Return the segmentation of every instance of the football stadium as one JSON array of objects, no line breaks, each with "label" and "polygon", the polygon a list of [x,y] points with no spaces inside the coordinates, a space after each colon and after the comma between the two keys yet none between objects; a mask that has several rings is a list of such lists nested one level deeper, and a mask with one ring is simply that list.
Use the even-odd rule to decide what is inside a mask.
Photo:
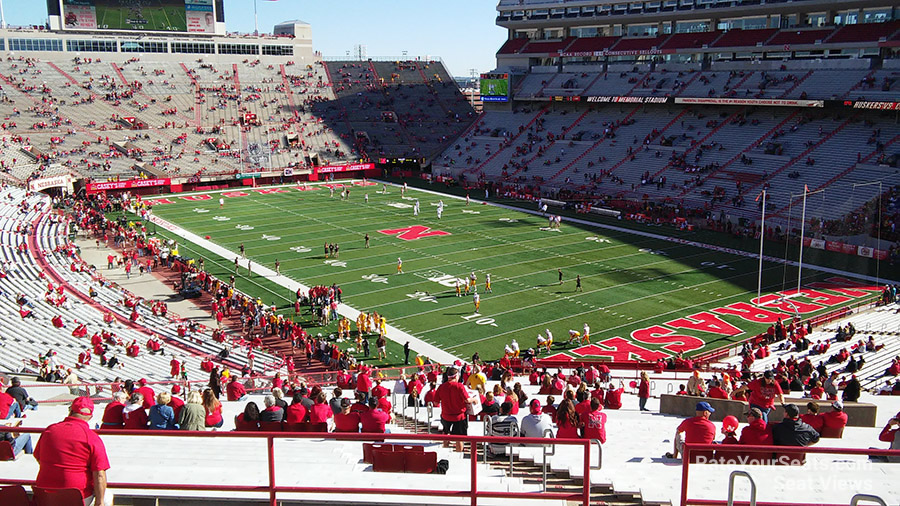
[{"label": "football stadium", "polygon": [[487,71],[460,79],[440,57],[323,56],[312,31],[338,29],[291,19],[252,34],[236,33],[223,0],[48,0],[46,25],[0,27],[0,401],[0,505],[363,504],[855,505],[900,503],[900,230],[900,10],[879,0],[673,0],[621,2],[602,0],[498,0],[494,24],[506,34]]}]

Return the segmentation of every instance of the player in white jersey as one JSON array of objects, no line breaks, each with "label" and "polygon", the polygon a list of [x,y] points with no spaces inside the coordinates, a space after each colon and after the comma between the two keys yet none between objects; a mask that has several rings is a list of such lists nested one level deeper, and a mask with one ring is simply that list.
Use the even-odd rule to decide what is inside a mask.
[{"label": "player in white jersey", "polygon": [[364,196],[364,200],[367,205],[369,201],[369,197],[367,193]]},{"label": "player in white jersey", "polygon": [[547,339],[548,343],[547,345],[548,353],[553,343],[553,337],[552,333],[549,329],[545,329]]},{"label": "player in white jersey", "polygon": [[589,326],[586,322],[583,327],[583,335],[582,333],[581,340],[582,344],[590,344],[590,328]]},{"label": "player in white jersey", "polygon": [[441,201],[438,206],[436,211],[437,213],[437,218],[440,219],[442,218],[443,208],[443,204]]},{"label": "player in white jersey", "polygon": [[417,198],[414,204],[413,209],[414,216],[418,216],[420,207],[419,208],[420,205],[418,200]]},{"label": "player in white jersey", "polygon": [[537,335],[537,349],[539,354],[542,349],[547,349],[548,353],[549,352],[549,348],[547,345],[547,340],[544,336],[539,333]]},{"label": "player in white jersey", "polygon": [[478,312],[480,308],[480,296],[476,291],[473,296],[473,300],[475,309],[475,312]]},{"label": "player in white jersey", "polygon": [[520,349],[519,345],[515,339],[513,339],[511,343],[511,347],[513,351],[513,357],[518,358],[520,353]]}]

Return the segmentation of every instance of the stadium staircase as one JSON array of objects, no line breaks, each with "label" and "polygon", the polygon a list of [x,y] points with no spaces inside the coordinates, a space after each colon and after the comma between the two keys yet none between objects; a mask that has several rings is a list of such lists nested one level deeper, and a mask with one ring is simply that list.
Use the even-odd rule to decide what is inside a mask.
[{"label": "stadium staircase", "polygon": [[[539,486],[543,483],[544,467],[542,461],[542,451],[537,448],[527,448],[513,447],[513,459],[500,455],[489,455],[486,460],[484,445],[478,445],[476,452],[479,463],[487,462],[489,468],[510,478],[520,479],[526,485]],[[546,490],[550,492],[579,493],[583,491],[583,470],[576,470],[563,463],[566,461],[581,462],[581,447],[555,446],[555,451],[567,455],[555,457],[548,461]],[[424,433],[441,434],[439,407],[432,410],[434,418],[428,419],[426,408],[417,408],[406,406],[405,399],[395,397],[393,404],[396,425],[409,433]],[[639,491],[627,492],[617,492],[612,484],[603,479],[595,480],[594,476],[602,473],[595,470],[592,474],[591,495],[591,505],[621,506],[662,504],[668,501],[643,501]],[[485,421],[469,421],[469,435],[485,435]],[[460,456],[466,460],[470,460],[470,454],[467,448]],[[592,447],[592,455],[597,453]],[[597,460],[592,456],[592,462]]]},{"label": "stadium staircase", "polygon": [[[544,150],[544,154],[559,140],[566,141],[565,136],[579,124],[591,111],[590,109],[585,109],[569,126],[564,128],[562,132],[559,136],[555,136],[553,140],[546,144],[541,146]],[[521,172],[526,167],[542,155],[540,152],[534,155],[523,162],[522,166],[509,174],[509,178],[513,178]]]},{"label": "stadium staircase", "polygon": [[[209,334],[203,331],[182,337],[177,334],[176,325],[183,322],[173,312],[164,317],[153,315],[146,306],[141,308],[141,319],[137,322],[129,321],[130,310],[122,305],[123,297],[129,295],[126,291],[100,283],[93,275],[72,270],[70,264],[79,262],[57,249],[64,244],[65,224],[51,223],[45,217],[36,224],[35,233],[29,238],[33,251],[44,251],[47,255],[38,255],[37,263],[41,270],[54,279],[56,285],[64,287],[81,301],[71,309],[74,317],[88,325],[89,334],[98,327],[103,327],[101,315],[102,311],[111,311],[116,319],[116,326],[126,337],[125,342],[136,339],[143,352],[136,358],[122,356],[124,361],[148,362],[145,374],[160,379],[168,377],[167,368],[171,355],[150,355],[144,348],[144,343],[152,336],[158,336],[171,347],[178,350],[182,360],[188,360],[189,378],[196,379],[204,375],[199,372],[199,357],[214,357],[225,346],[213,341]],[[258,372],[270,369],[280,361],[269,353],[258,351],[255,366]],[[235,353],[224,360],[215,360],[223,365],[239,370],[248,364],[247,359]],[[91,286],[98,292],[94,299],[87,294]],[[94,379],[103,381],[111,378],[102,376]]]},{"label": "stadium staircase", "polygon": [[538,111],[538,113],[518,132],[506,142],[504,146],[502,146],[482,163],[475,167],[464,170],[462,174],[471,173],[479,173],[484,167],[486,165],[495,158],[505,149],[510,146],[521,136],[528,131],[529,128],[540,118],[550,110],[547,106]]},{"label": "stadium staircase", "polygon": [[126,87],[130,86],[128,81],[123,74],[121,69],[115,62],[111,62],[111,66],[116,74]]},{"label": "stadium staircase", "polygon": [[874,77],[877,73],[877,69],[873,69],[861,80],[860,80],[855,84],[845,93],[840,97],[842,100],[848,98],[851,94],[853,92],[860,88],[867,80]]},{"label": "stadium staircase", "polygon": [[[723,164],[717,169],[709,173],[701,179],[701,182],[696,186],[700,186],[707,181],[711,179],[716,179],[721,174],[726,172],[725,170],[741,158],[741,155],[745,155],[762,144],[767,139],[783,128],[801,112],[799,109],[794,111],[779,123],[764,134],[751,144],[746,147]],[[678,198],[682,198],[694,190],[692,188],[687,188],[678,195]]]},{"label": "stadium staircase", "polygon": [[[840,132],[856,119],[856,114],[851,115],[836,128],[816,142],[809,146],[799,154],[792,158],[786,163],[780,166],[777,170],[770,174],[766,180],[755,183],[742,188],[738,195],[745,196],[751,193],[766,181],[770,181],[780,174],[800,161],[806,159],[812,152],[832,138]],[[723,205],[719,205],[718,208],[724,207]]]},{"label": "stadium staircase", "polygon": [[782,99],[787,97],[805,81],[810,78],[813,74],[813,70],[810,70],[802,77],[796,80],[792,86],[786,90],[783,94],[777,97]]},{"label": "stadium staircase", "polygon": [[[705,142],[713,136],[725,126],[731,123],[746,111],[745,107],[739,109],[723,120],[719,121],[717,125],[708,133],[700,139],[692,142],[691,146],[684,150],[682,154],[686,155],[703,146]],[[651,175],[651,180],[655,181],[659,177],[668,169],[672,168],[673,164],[674,163],[670,162],[659,170]]]},{"label": "stadium staircase", "polygon": [[658,132],[658,134],[655,138],[649,139],[650,143],[644,142],[639,145],[639,147],[614,164],[607,172],[610,174],[620,167],[627,161],[634,158],[639,152],[652,147],[652,143],[653,141],[661,138],[666,131],[683,117],[691,112],[689,108],[686,108],[681,111],[661,129]]},{"label": "stadium staircase", "polygon": [[[877,149],[866,155],[858,162],[853,164],[849,167],[841,172],[835,175],[824,183],[814,188],[810,189],[810,193],[814,193],[826,188],[845,177],[853,171],[858,168],[859,165],[864,164],[880,153]],[[777,210],[772,216],[774,217],[779,216],[784,217],[783,213],[793,206],[798,205],[802,202],[802,196],[793,200],[787,205]],[[897,135],[884,144],[885,149],[900,140],[900,135]]]}]

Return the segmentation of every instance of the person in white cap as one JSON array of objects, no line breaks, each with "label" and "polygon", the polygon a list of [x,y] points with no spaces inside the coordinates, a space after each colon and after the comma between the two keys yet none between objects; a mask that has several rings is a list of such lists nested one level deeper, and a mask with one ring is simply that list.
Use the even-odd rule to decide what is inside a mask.
[{"label": "person in white cap", "polygon": [[823,425],[822,432],[826,434],[840,434],[848,422],[848,416],[843,410],[844,406],[841,400],[835,400],[831,405],[832,407],[832,411],[820,414],[824,422]]}]

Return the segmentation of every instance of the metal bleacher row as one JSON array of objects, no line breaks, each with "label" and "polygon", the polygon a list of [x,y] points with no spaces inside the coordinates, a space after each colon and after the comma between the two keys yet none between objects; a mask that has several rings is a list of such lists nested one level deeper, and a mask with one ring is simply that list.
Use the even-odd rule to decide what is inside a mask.
[{"label": "metal bleacher row", "polygon": [[[881,180],[886,188],[900,183],[900,173],[894,168],[880,164],[879,157],[896,153],[900,130],[891,115],[857,112],[717,106],[672,106],[615,104],[593,105],[588,108],[554,108],[534,104],[517,107],[515,111],[489,111],[477,125],[445,151],[435,164],[450,173],[561,189],[580,190],[632,199],[676,199],[698,208],[708,204],[733,216],[757,218],[757,208],[739,201],[751,201],[767,183],[769,208],[775,210],[775,220],[797,219],[796,200],[806,184],[811,191],[826,187],[826,205],[817,204],[815,213],[825,219],[836,219],[856,209],[875,195],[853,188],[853,184]],[[723,198],[712,202],[713,191],[718,191]],[[684,157],[684,163],[672,163],[673,156]]]},{"label": "metal bleacher row", "polygon": [[[0,327],[5,337],[2,341],[5,350],[0,356],[0,369],[36,373],[39,367],[38,358],[54,350],[57,363],[74,369],[80,351],[91,348],[89,336],[104,329],[115,333],[127,347],[134,340],[142,348],[138,357],[129,357],[122,346],[111,346],[108,356],[118,356],[121,368],[111,369],[101,365],[98,357],[94,357],[90,365],[77,371],[80,379],[90,382],[107,382],[117,377],[168,380],[169,362],[174,354],[185,364],[189,380],[199,380],[206,377],[199,367],[201,357],[217,354],[225,345],[214,342],[206,331],[179,337],[176,326],[178,322],[166,317],[156,316],[144,305],[139,309],[142,319],[136,327],[119,322],[127,322],[131,312],[122,303],[129,294],[115,286],[104,282],[94,273],[71,270],[71,263],[80,261],[59,247],[67,244],[67,224],[62,221],[49,219],[49,198],[42,196],[25,197],[24,191],[8,187],[3,193],[0,209],[0,239],[7,275],[0,283],[4,295],[0,299]],[[58,308],[43,299],[49,283],[53,279],[35,257],[38,253],[27,247],[23,253],[17,250],[19,244],[28,244],[28,236],[15,230],[30,223],[36,223],[34,237],[51,270],[65,280],[68,302]],[[267,353],[256,350],[254,366],[258,373],[277,364],[278,359]],[[145,348],[145,344],[152,335],[161,336],[166,354],[151,354]],[[16,300],[18,294],[24,294],[30,303],[34,318],[21,318]],[[239,369],[247,364],[246,353],[234,348],[226,364]],[[87,326],[87,337],[79,338],[71,336],[77,321]],[[103,310],[111,310],[120,320],[110,325],[103,322]],[[55,328],[49,320],[59,314],[66,326],[60,329]],[[90,286],[98,292],[93,304],[85,303]],[[31,208],[27,214],[20,213],[18,205],[25,199]]]},{"label": "metal bleacher row", "polygon": [[[814,345],[819,342],[831,344],[826,353],[818,355],[807,352],[798,353],[792,349],[780,350],[771,345],[771,354],[767,357],[755,360],[750,369],[755,372],[761,372],[775,366],[780,361],[792,357],[799,361],[807,358],[817,367],[820,361],[824,361],[829,372],[837,371],[842,379],[849,379],[850,373],[845,372],[846,362],[831,364],[826,363],[828,358],[844,349],[851,350],[861,339],[864,343],[870,336],[874,338],[877,345],[884,346],[873,352],[853,353],[853,357],[866,359],[864,367],[855,374],[864,389],[873,390],[882,386],[887,380],[892,384],[897,378],[885,374],[894,359],[900,356],[900,317],[897,312],[899,304],[884,305],[869,311],[863,311],[815,330],[806,337]],[[836,341],[835,337],[838,326],[845,326],[851,322],[856,329],[856,334],[847,342]],[[724,360],[724,363],[739,367],[742,357],[736,356]]]},{"label": "metal bleacher row", "polygon": [[[228,174],[259,168],[253,160],[236,157],[237,150],[253,144],[272,147],[266,167],[305,166],[313,156],[321,164],[354,162],[366,155],[432,157],[474,120],[474,112],[441,62],[378,62],[379,72],[388,78],[367,90],[364,85],[346,87],[339,70],[344,66],[363,65],[369,73],[363,83],[373,84],[375,65],[368,62],[321,62],[301,68],[290,63],[276,66],[248,60],[232,64],[152,62],[135,58],[126,61],[92,60],[44,61],[19,57],[7,59],[0,67],[0,75],[8,101],[0,102],[0,115],[7,118],[4,137],[22,136],[22,144],[33,145],[60,165],[60,170],[99,180],[115,177],[129,178],[137,175],[136,163],[150,163],[158,175],[181,176]],[[0,157],[8,163],[18,159],[11,175],[22,180],[38,175],[32,160],[25,157],[16,143],[5,142]],[[108,142],[129,141],[144,152],[127,156],[108,147]],[[113,118],[133,118],[147,126],[144,130],[129,130]],[[256,114],[260,125],[240,124],[245,113]],[[228,146],[220,151],[210,148],[205,141],[213,137]],[[362,153],[356,139],[362,131],[371,143]],[[287,133],[297,134],[301,144],[292,148],[287,145]],[[382,112],[394,113],[400,122],[385,123]],[[393,73],[402,67],[396,79],[390,80]]]}]

